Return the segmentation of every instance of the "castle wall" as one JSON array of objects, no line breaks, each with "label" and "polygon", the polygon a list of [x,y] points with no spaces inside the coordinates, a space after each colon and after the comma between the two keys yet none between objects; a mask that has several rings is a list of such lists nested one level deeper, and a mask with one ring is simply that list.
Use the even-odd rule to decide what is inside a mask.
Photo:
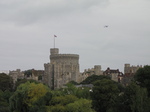
[{"label": "castle wall", "polygon": [[140,65],[134,66],[132,65],[131,67],[130,64],[125,64],[124,67],[124,74],[135,74],[138,69],[143,67],[141,65],[139,66]]},{"label": "castle wall", "polygon": [[68,65],[73,64],[78,64],[79,62],[79,55],[73,54],[57,54],[53,55],[50,55],[50,59],[51,63],[57,63],[70,64]]},{"label": "castle wall", "polygon": [[111,80],[118,82],[118,73],[112,73],[111,76]]},{"label": "castle wall", "polygon": [[50,63],[45,63],[44,66],[44,73],[42,77],[42,81],[49,86],[51,85],[50,82],[51,84],[50,79]]},{"label": "castle wall", "polygon": [[102,75],[103,74],[101,70],[101,65],[95,65],[94,68],[95,75]]},{"label": "castle wall", "polygon": [[24,74],[22,73],[20,69],[18,69],[14,71],[9,71],[10,78],[11,76],[13,80],[13,84],[14,83],[18,80],[16,79],[23,79],[24,78]]},{"label": "castle wall", "polygon": [[79,74],[78,78],[78,82],[82,82],[84,80],[88,77],[92,75],[103,75],[103,71],[101,69],[101,65],[95,65],[94,68],[85,69],[84,72]]}]

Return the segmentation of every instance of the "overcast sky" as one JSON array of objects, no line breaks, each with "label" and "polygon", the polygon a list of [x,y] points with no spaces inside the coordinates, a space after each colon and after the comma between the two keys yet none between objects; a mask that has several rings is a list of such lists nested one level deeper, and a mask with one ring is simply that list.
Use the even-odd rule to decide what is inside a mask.
[{"label": "overcast sky", "polygon": [[[7,70],[14,70],[18,68],[22,70],[33,69],[44,69],[43,63],[49,63],[49,51],[54,45],[54,35],[57,35],[56,42],[56,46],[59,50],[61,54],[80,54],[80,59],[79,61],[80,65],[80,71],[83,71],[85,69],[94,67],[94,65],[102,65],[102,70],[106,70],[108,66],[113,69],[120,69],[123,73],[124,63],[129,63],[132,65],[146,65],[150,64],[150,0],[1,0],[0,3],[0,71]],[[103,27],[108,24],[107,28]]]}]

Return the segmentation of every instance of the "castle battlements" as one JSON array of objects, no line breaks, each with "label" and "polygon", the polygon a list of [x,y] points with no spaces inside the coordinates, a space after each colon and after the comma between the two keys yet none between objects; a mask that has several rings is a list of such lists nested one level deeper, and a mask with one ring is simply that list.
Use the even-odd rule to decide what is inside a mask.
[{"label": "castle battlements", "polygon": [[50,58],[79,58],[79,55],[75,54],[53,54],[55,55],[50,55]]},{"label": "castle battlements", "polygon": [[135,66],[135,65],[130,66],[130,64],[125,64],[124,67],[124,74],[135,74],[138,69],[143,67],[141,66],[143,65],[139,65]]},{"label": "castle battlements", "polygon": [[[58,48],[51,48],[50,50],[50,54],[49,59],[50,57],[50,62],[45,64],[44,65],[45,72],[43,76],[43,82],[47,84],[53,89],[62,87],[62,86],[70,81],[73,81],[80,82],[87,78],[89,76],[94,75],[92,74],[99,75],[110,74],[111,72],[111,76],[112,80],[118,81],[118,77],[122,75],[122,72],[118,72],[120,71],[118,69],[114,70],[110,69],[106,70],[105,72],[101,70],[101,65],[95,65],[94,68],[85,69],[83,73],[80,73],[79,70],[79,55],[77,54],[60,54]],[[130,66],[130,64],[125,64],[124,67],[124,73],[127,74],[134,74],[138,69],[142,67],[142,66],[139,65],[135,66]],[[107,73],[108,71],[108,74]],[[120,77],[119,78],[121,79]]]}]

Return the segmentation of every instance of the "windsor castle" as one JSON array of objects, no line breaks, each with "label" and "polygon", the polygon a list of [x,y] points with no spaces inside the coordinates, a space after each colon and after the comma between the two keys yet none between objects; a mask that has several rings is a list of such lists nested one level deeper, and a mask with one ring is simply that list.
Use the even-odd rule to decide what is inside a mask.
[{"label": "windsor castle", "polygon": [[[86,69],[85,68],[84,72],[80,73],[79,59],[79,55],[77,54],[60,54],[58,48],[51,48],[50,50],[50,54],[49,59],[50,57],[50,62],[44,64],[44,70],[36,70],[32,69],[32,75],[26,76],[25,75],[23,71],[22,73],[20,69],[18,69],[15,71],[10,71],[9,74],[13,79],[14,83],[18,80],[16,79],[22,79],[26,78],[27,79],[31,79],[36,80],[46,84],[51,88],[53,89],[60,88],[66,84],[71,81],[74,81],[79,83],[86,79],[88,77],[94,74],[97,75],[107,75],[111,77],[111,79],[117,82],[119,82],[125,85],[128,84],[131,79],[135,73],[139,68],[142,68],[142,66],[130,66],[130,64],[125,64],[124,69],[124,74],[117,69],[111,69],[108,67],[105,71],[101,70],[101,66],[99,65],[95,65],[94,68]],[[39,77],[39,76],[41,77],[39,81]]]},{"label": "windsor castle", "polygon": [[[94,68],[88,69],[84,69],[86,70],[82,73],[80,73],[79,68],[79,55],[75,54],[59,54],[59,49],[57,48],[54,48],[50,49],[50,63],[48,63],[44,64],[44,72],[45,70],[43,77],[43,82],[47,84],[50,88],[54,88],[53,89],[62,87],[65,84],[71,81],[80,82],[87,78],[89,76],[94,75],[92,74],[99,75],[109,75],[111,78],[113,80],[119,82],[117,81],[123,82],[123,77],[124,77],[122,72],[120,72],[117,68],[116,70],[108,68],[107,69],[106,71],[102,71],[100,65],[95,65]],[[130,74],[130,77],[132,72],[134,74],[141,66],[131,66],[130,68],[130,64],[125,64],[124,73],[126,74]]]}]

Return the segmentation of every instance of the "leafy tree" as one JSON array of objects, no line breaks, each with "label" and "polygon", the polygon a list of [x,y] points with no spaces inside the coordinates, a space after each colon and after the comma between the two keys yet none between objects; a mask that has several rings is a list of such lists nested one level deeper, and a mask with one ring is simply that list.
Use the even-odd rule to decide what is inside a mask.
[{"label": "leafy tree", "polygon": [[[39,100],[43,98],[49,91],[49,88],[46,86],[40,83],[39,84],[27,82],[25,83],[20,85],[11,97],[10,100],[10,106],[11,112],[15,111],[24,112],[29,112],[30,108],[32,110],[35,105],[36,104],[37,104],[36,107],[39,103]],[[43,101],[42,99],[41,101]],[[41,106],[43,106],[42,104]]]},{"label": "leafy tree", "polygon": [[110,77],[109,76],[99,75],[100,76],[96,75],[92,75],[88,77],[79,84],[91,84],[98,80],[106,79],[110,79]]},{"label": "leafy tree", "polygon": [[69,83],[65,86],[67,87],[63,89],[63,93],[65,94],[69,94],[76,95],[77,91],[77,89],[73,84]]},{"label": "leafy tree", "polygon": [[36,102],[33,103],[33,106],[30,107],[30,112],[47,112],[47,106],[49,106],[49,103],[52,97],[52,94],[49,92],[47,92],[44,96],[39,98]]},{"label": "leafy tree", "polygon": [[51,106],[47,107],[47,112],[66,112],[65,106],[61,105],[57,104],[59,105]]},{"label": "leafy tree", "polygon": [[26,70],[25,72],[24,70],[24,75],[28,77],[32,76],[32,70]]},{"label": "leafy tree", "polygon": [[132,100],[133,104],[129,105],[131,106],[132,111],[141,112],[149,112],[150,111],[149,106],[150,102],[149,104],[150,99],[148,97],[147,93],[147,89],[146,88],[142,88],[138,86],[137,86],[136,90],[137,88],[135,96],[133,96],[131,100]]},{"label": "leafy tree", "polygon": [[7,102],[8,103],[9,103],[9,99],[13,94],[14,93],[8,90],[5,90],[3,93],[3,97]]},{"label": "leafy tree", "polygon": [[78,98],[76,96],[72,95],[67,95],[63,96],[64,95],[60,96],[56,96],[52,98],[49,104],[50,105],[47,109],[49,110],[47,111],[54,112],[66,112],[66,105],[74,102],[78,100]]},{"label": "leafy tree", "polygon": [[15,90],[16,90],[18,86],[27,82],[33,83],[32,82],[36,83],[40,83],[36,81],[31,79],[18,79],[15,85]]},{"label": "leafy tree", "polygon": [[91,100],[83,99],[78,99],[76,96],[72,95],[66,95],[64,96],[59,96],[53,97],[51,101],[50,100],[50,105],[51,106],[47,107],[48,112],[86,112],[86,111],[90,112],[94,112],[91,108],[92,104],[91,106]]},{"label": "leafy tree", "polygon": [[126,87],[125,92],[121,95],[119,97],[119,103],[117,103],[116,108],[117,106],[117,111],[115,112],[120,112],[120,109],[122,109],[122,112],[148,112],[150,111],[149,104],[150,104],[149,99],[148,97],[146,88],[143,88],[133,82],[128,86]]},{"label": "leafy tree", "polygon": [[79,98],[91,99],[90,92],[90,88],[86,87],[79,87],[81,88],[77,88],[76,96]]},{"label": "leafy tree", "polygon": [[8,90],[12,90],[13,86],[13,82],[11,77],[8,75],[4,73],[0,73],[0,89],[3,91]]},{"label": "leafy tree", "polygon": [[142,87],[143,87],[147,88],[149,96],[150,96],[150,66],[146,65],[148,66],[144,66],[143,68],[138,69],[138,70],[135,75],[134,78],[137,83]]},{"label": "leafy tree", "polygon": [[65,94],[63,89],[58,89],[60,90],[55,90],[51,91],[52,97],[54,97],[58,96],[67,95]]},{"label": "leafy tree", "polygon": [[93,92],[91,92],[92,104],[93,108],[98,112],[106,112],[112,110],[116,102],[116,100],[118,96],[120,91],[119,91],[118,87],[114,81],[107,79],[101,79],[103,80],[99,80],[94,83]]},{"label": "leafy tree", "polygon": [[91,102],[90,100],[84,99],[80,99],[78,100],[73,103],[68,104],[66,107],[66,112],[96,112],[90,107],[92,107]]},{"label": "leafy tree", "polygon": [[79,98],[91,99],[90,98],[90,88],[86,87],[81,87],[77,88],[76,86],[70,83],[68,83],[65,89],[64,87],[62,90],[64,95],[69,95],[69,94],[77,96]]},{"label": "leafy tree", "polygon": [[73,95],[66,95],[64,96],[59,96],[53,97],[51,101],[50,100],[50,105],[66,105],[70,103],[72,103],[77,100],[79,99],[75,96]]},{"label": "leafy tree", "polygon": [[74,81],[71,81],[66,84],[69,84],[78,85],[78,83]]},{"label": "leafy tree", "polygon": [[1,89],[0,92],[0,112],[9,112],[9,97],[13,94],[8,90],[4,91],[4,93]]}]

